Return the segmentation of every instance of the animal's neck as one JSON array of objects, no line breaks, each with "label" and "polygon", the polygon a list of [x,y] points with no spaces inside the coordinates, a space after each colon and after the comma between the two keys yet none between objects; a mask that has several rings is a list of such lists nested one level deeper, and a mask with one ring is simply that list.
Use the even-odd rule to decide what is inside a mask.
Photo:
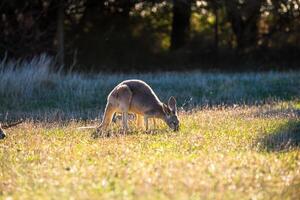
[{"label": "animal's neck", "polygon": [[159,106],[159,109],[157,110],[156,117],[161,119],[165,120],[166,116],[166,115],[163,108],[163,104],[162,102]]}]

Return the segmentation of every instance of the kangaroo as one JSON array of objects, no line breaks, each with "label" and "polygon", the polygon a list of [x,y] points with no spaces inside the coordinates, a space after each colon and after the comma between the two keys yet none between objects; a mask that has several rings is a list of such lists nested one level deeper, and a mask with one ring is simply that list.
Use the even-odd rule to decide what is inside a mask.
[{"label": "kangaroo", "polygon": [[23,122],[22,120],[14,123],[4,125],[0,124],[0,139],[4,139],[6,136],[6,134],[3,129],[6,129],[17,125]]},{"label": "kangaroo", "polygon": [[107,98],[107,102],[102,122],[97,129],[97,133],[101,130],[105,130],[110,124],[112,120],[113,116],[115,112],[122,112],[122,118],[123,132],[126,133],[128,129],[128,125],[127,121],[129,112],[137,115],[137,121],[139,126],[143,125],[142,124],[142,117],[144,117],[144,124],[147,131],[148,129],[148,118],[155,118],[162,119],[173,131],[178,131],[179,127],[179,122],[177,114],[177,110],[176,101],[174,97],[170,97],[168,101],[168,105],[162,103],[154,92],[148,84],[141,80],[126,80],[118,84],[110,93]]}]

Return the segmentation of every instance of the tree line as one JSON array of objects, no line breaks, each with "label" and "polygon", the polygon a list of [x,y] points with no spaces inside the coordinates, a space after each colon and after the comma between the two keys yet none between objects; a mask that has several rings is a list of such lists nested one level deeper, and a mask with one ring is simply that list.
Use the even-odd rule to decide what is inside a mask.
[{"label": "tree line", "polygon": [[66,66],[80,70],[153,70],[197,68],[223,68],[227,67],[239,70],[243,68],[285,68],[298,66],[300,62],[298,57],[300,37],[300,0],[294,0],[184,0],[176,0],[170,1],[158,0],[23,0],[1,0],[0,5],[1,20],[0,27],[0,56],[12,58],[29,58],[42,53],[53,55],[56,59],[56,66]]}]

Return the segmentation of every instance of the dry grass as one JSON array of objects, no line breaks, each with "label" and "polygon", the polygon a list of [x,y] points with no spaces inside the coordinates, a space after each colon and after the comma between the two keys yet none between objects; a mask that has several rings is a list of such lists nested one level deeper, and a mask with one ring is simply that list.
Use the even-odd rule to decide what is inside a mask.
[{"label": "dry grass", "polygon": [[[300,72],[288,72],[246,73],[230,74],[191,72],[187,73],[133,74],[102,74],[92,75],[70,74],[63,75],[49,71],[51,60],[44,55],[27,62],[0,62],[0,122],[22,117],[27,121],[23,124],[7,131],[8,137],[0,142],[0,199],[299,199],[300,189],[300,101]],[[177,96],[180,109],[181,128],[179,132],[170,132],[164,124],[159,124],[159,129],[147,134],[131,125],[132,131],[127,135],[118,135],[119,124],[115,124],[112,129],[112,137],[94,139],[90,136],[94,130],[78,130],[77,127],[98,124],[102,109],[105,104],[107,94],[119,81],[129,78],[138,78],[147,81],[164,101],[171,95]]]},{"label": "dry grass", "polygon": [[180,132],[169,132],[162,123],[158,130],[150,134],[135,130],[126,136],[120,135],[107,138],[94,139],[90,137],[92,130],[79,131],[75,128],[84,124],[83,122],[55,123],[34,123],[29,121],[22,125],[9,131],[9,137],[0,142],[0,198],[27,199],[198,199],[298,199],[300,191],[300,168],[299,129],[300,123],[299,114],[299,102],[288,102],[262,106],[222,107],[209,108],[179,113],[182,124]]}]

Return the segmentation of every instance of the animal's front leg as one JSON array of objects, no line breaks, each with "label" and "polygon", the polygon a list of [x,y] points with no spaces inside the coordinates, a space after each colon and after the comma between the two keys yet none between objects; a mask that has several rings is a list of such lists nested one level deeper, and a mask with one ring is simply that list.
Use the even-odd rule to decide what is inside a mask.
[{"label": "animal's front leg", "polygon": [[152,118],[153,124],[153,128],[155,131],[156,127],[156,119],[154,118]]},{"label": "animal's front leg", "polygon": [[140,128],[144,127],[143,126],[143,122],[142,115],[136,114],[137,120],[137,126]]}]

